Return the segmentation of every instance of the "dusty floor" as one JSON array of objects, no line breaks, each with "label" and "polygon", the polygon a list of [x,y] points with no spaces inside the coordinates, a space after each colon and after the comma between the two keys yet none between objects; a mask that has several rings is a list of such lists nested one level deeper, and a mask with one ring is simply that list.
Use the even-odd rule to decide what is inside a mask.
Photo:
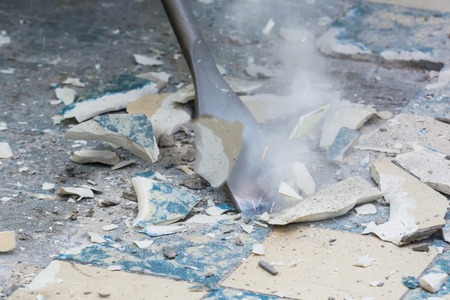
[{"label": "dusty floor", "polygon": [[[73,141],[64,140],[63,134],[74,121],[66,121],[59,125],[52,124],[51,116],[58,115],[62,106],[49,105],[49,101],[55,98],[51,85],[62,81],[67,77],[79,77],[88,87],[79,90],[80,94],[122,73],[138,74],[147,71],[164,71],[173,75],[164,91],[174,91],[180,83],[190,83],[189,72],[183,58],[176,60],[172,56],[180,51],[160,2],[155,0],[115,1],[78,1],[18,0],[0,2],[0,31],[5,30],[12,42],[0,48],[0,69],[14,68],[14,74],[0,74],[0,121],[8,124],[8,130],[0,131],[0,141],[9,143],[14,152],[14,158],[0,163],[0,230],[15,230],[18,235],[18,248],[13,252],[0,255],[0,287],[6,297],[19,287],[24,286],[60,252],[77,244],[88,229],[135,218],[137,207],[127,203],[135,197],[129,179],[133,174],[151,169],[173,177],[174,182],[179,184],[199,181],[199,177],[189,177],[175,166],[192,163],[194,154],[191,137],[182,131],[174,136],[182,148],[162,148],[162,158],[153,166],[122,149],[117,150],[122,159],[132,158],[138,161],[132,167],[114,171],[100,165],[78,165],[69,160],[70,153],[75,150]],[[289,21],[306,27],[318,37],[327,27],[317,25],[319,19],[326,17],[333,21],[357,1],[323,1],[313,4],[302,1],[264,1],[264,8],[252,1],[216,1],[211,6],[194,1],[194,8],[206,38],[213,41],[212,51],[217,60],[233,77],[251,79],[242,68],[249,56],[268,65],[279,65],[279,58],[270,52],[275,41],[266,39],[259,32],[269,18],[289,14]],[[325,75],[335,90],[340,91],[343,98],[356,102],[374,105],[377,109],[397,112],[430,81],[430,71],[402,66],[333,58],[317,55]],[[103,193],[95,198],[72,203],[52,192],[43,191],[41,187],[44,182],[69,185],[83,184],[90,180]],[[133,59],[133,53],[150,53],[160,51],[165,65],[154,67],[137,66]],[[200,206],[205,204],[206,200],[227,201],[226,192],[201,185],[197,192],[204,200]],[[117,207],[99,207],[97,198],[117,198],[122,201]],[[289,78],[275,81],[263,88],[270,91],[282,91]],[[316,172],[336,171],[334,167],[326,165]],[[19,167],[28,167],[25,171],[19,173]],[[98,145],[92,141],[87,145]]]}]

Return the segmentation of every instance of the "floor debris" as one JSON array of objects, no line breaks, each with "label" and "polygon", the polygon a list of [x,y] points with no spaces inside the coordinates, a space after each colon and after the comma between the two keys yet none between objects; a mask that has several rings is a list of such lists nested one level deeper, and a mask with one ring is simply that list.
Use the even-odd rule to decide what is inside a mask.
[{"label": "floor debris", "polygon": [[94,163],[99,163],[113,166],[119,163],[120,159],[118,155],[114,152],[106,150],[80,150],[75,152],[70,158],[71,161],[81,164]]},{"label": "floor debris", "polygon": [[359,267],[366,268],[372,265],[373,261],[374,263],[375,261],[376,260],[368,255],[365,255],[358,257],[358,261],[354,263],[353,262],[353,266]]},{"label": "floor debris", "polygon": [[64,135],[66,139],[83,140],[94,140],[108,142],[122,147],[139,157],[145,160],[153,163],[158,159],[159,151],[153,133],[153,129],[151,121],[147,116],[140,114],[135,114],[131,115],[125,114],[109,114],[96,117],[93,119],[77,125],[69,129]]},{"label": "floor debris", "polygon": [[435,293],[439,291],[443,284],[448,280],[449,276],[448,274],[444,273],[430,273],[423,275],[419,280],[420,286],[427,291],[431,293]]},{"label": "floor debris", "polygon": [[303,200],[303,197],[298,194],[290,185],[284,182],[281,182],[278,191],[278,193],[286,197],[290,198],[290,200],[295,200],[299,201]]},{"label": "floor debris", "polygon": [[78,196],[77,201],[78,201],[84,198],[94,198],[94,194],[92,190],[88,188],[76,187],[62,187],[58,190],[58,194],[61,195],[73,195]]},{"label": "floor debris", "polygon": [[271,17],[265,26],[262,30],[262,32],[266,37],[270,36],[273,29],[275,25],[275,23],[273,19]]},{"label": "floor debris", "polygon": [[[81,78],[75,78],[69,77],[62,83],[65,85],[71,85],[75,87],[85,87],[86,85],[86,84],[81,82],[80,79]],[[66,102],[65,104],[67,105]]]},{"label": "floor debris", "polygon": [[164,226],[149,225],[138,231],[145,234],[151,237],[156,237],[160,236],[169,235],[185,231],[187,230],[187,226],[183,226],[175,225],[174,226],[170,225]]},{"label": "floor debris", "polygon": [[369,223],[363,233],[374,233],[383,240],[392,242],[397,245],[403,245],[408,243],[426,238],[439,230],[445,225],[445,221],[444,217],[447,211],[448,203],[446,197],[435,191],[411,175],[399,168],[388,160],[374,162],[371,171],[372,176],[379,186],[384,195],[385,200],[390,204],[390,214],[388,222],[378,225],[373,222]]},{"label": "floor debris", "polygon": [[328,110],[330,106],[329,105],[325,105],[313,111],[301,116],[300,117],[295,127],[292,131],[289,137],[290,140],[299,138],[300,137],[311,130],[313,128],[322,120]]},{"label": "floor debris", "polygon": [[308,169],[305,164],[297,161],[293,163],[293,172],[295,180],[295,186],[303,193],[301,194],[310,195],[316,192],[316,184],[314,179],[308,170]]},{"label": "floor debris", "polygon": [[164,62],[154,57],[138,54],[133,54],[135,60],[137,64],[139,64],[147,66],[156,66],[164,64]]},{"label": "floor debris", "polygon": [[359,138],[360,134],[358,131],[344,127],[342,127],[338,132],[335,139],[332,144],[327,151],[327,160],[338,164],[344,162],[344,155],[346,152],[356,141]]},{"label": "floor debris", "polygon": [[357,206],[355,209],[356,213],[359,215],[373,215],[377,213],[377,209],[375,205],[371,204],[363,204],[365,205]]},{"label": "floor debris", "polygon": [[77,92],[73,89],[64,87],[62,88],[56,88],[55,91],[57,99],[61,100],[65,105],[69,105],[73,103],[74,102],[77,95]]},{"label": "floor debris", "polygon": [[261,244],[253,244],[252,249],[252,253],[255,255],[261,256],[265,254],[264,246]]},{"label": "floor debris", "polygon": [[270,274],[275,276],[276,274],[277,276],[278,272],[269,262],[262,260],[261,259],[258,263],[258,267],[259,266]]},{"label": "floor debris", "polygon": [[9,158],[14,156],[14,155],[11,148],[10,147],[9,143],[5,142],[0,142],[0,159]]},{"label": "floor debris", "polygon": [[208,181],[213,187],[217,187],[223,184],[228,177],[240,152],[242,145],[242,139],[243,125],[238,122],[229,122],[211,117],[202,117],[195,120],[192,125],[195,133],[196,156],[194,164],[194,171]]},{"label": "floor debris", "polygon": [[13,251],[16,247],[16,235],[15,231],[1,231],[0,234],[0,253],[3,253]]},{"label": "floor debris", "polygon": [[134,160],[124,160],[114,164],[111,168],[111,170],[116,170],[124,168],[131,165],[135,164],[137,162]]},{"label": "floor debris", "polygon": [[133,226],[142,227],[149,225],[166,225],[174,223],[186,217],[192,209],[201,199],[198,195],[187,189],[175,186],[166,182],[155,180],[156,177],[154,172],[139,173],[138,175],[132,178],[132,183],[137,195],[139,212],[133,223]]},{"label": "floor debris", "polygon": [[365,180],[360,177],[350,177],[323,189],[312,195],[306,198],[293,207],[286,210],[278,214],[271,215],[271,219],[269,220],[269,224],[276,225],[284,225],[290,223],[312,221],[322,220],[343,215],[352,209],[355,205],[370,202],[382,197],[382,194],[378,188],[374,187]]},{"label": "floor debris", "polygon": [[154,82],[146,80],[129,75],[121,75],[108,82],[105,87],[100,87],[98,91],[94,91],[82,100],[67,106],[62,112],[64,118],[75,118],[79,123],[99,115],[103,113],[125,109],[128,103],[135,101],[144,95],[158,93],[158,88]]}]

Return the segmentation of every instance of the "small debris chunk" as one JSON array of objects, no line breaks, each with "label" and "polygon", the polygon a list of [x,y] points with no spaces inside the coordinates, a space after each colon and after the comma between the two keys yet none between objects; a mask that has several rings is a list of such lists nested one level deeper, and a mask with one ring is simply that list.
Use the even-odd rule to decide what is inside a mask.
[{"label": "small debris chunk", "polygon": [[275,25],[275,23],[273,19],[271,17],[265,26],[262,30],[262,33],[266,36],[270,36],[271,33],[273,28]]},{"label": "small debris chunk", "polygon": [[439,291],[443,284],[447,281],[449,277],[447,273],[428,273],[420,278],[419,281],[421,287],[425,290],[431,293],[435,293]]},{"label": "small debris chunk", "polygon": [[384,282],[378,281],[373,281],[369,283],[370,286],[375,287],[380,287],[384,286]]},{"label": "small debris chunk", "polygon": [[63,84],[67,85],[71,85],[77,87],[85,87],[86,85],[80,81],[80,78],[72,78],[70,77],[66,79],[63,83]]},{"label": "small debris chunk", "polygon": [[81,164],[94,163],[99,163],[109,165],[116,165],[120,160],[119,156],[114,152],[106,150],[80,150],[75,152],[70,158],[71,161]]},{"label": "small debris chunk", "polygon": [[108,241],[103,237],[105,236],[92,232],[88,232],[89,238],[90,236],[90,241],[93,243],[98,243],[102,244],[103,243],[107,243]]},{"label": "small debris chunk", "polygon": [[53,183],[44,182],[42,185],[42,189],[48,191],[56,190],[55,189],[55,184]]},{"label": "small debris chunk", "polygon": [[330,106],[329,105],[325,105],[315,110],[301,116],[300,117],[295,127],[292,131],[289,138],[291,140],[296,139],[300,137],[311,130],[313,128],[321,121],[325,114],[328,110]]},{"label": "small debris chunk", "polygon": [[278,272],[269,262],[262,260],[261,259],[258,263],[259,266],[266,271],[272,275],[274,275],[274,276],[278,274]]},{"label": "small debris chunk", "polygon": [[144,240],[140,241],[135,241],[133,242],[135,245],[141,249],[149,248],[154,242],[153,240]]},{"label": "small debris chunk", "polygon": [[282,195],[286,196],[294,200],[298,200],[299,201],[303,200],[303,197],[302,197],[290,186],[286,183],[285,182],[281,182],[279,188],[278,193]]},{"label": "small debris chunk", "polygon": [[388,111],[379,111],[377,112],[376,113],[377,117],[381,118],[379,119],[387,120],[391,119],[395,116],[394,115],[392,112]]},{"label": "small debris chunk", "polygon": [[133,54],[134,57],[137,64],[139,64],[147,66],[156,66],[164,64],[164,62],[154,57],[137,54]]},{"label": "small debris chunk", "polygon": [[100,206],[104,206],[106,207],[118,205],[120,203],[120,199],[117,199],[110,198],[106,199],[98,199],[98,202]]},{"label": "small debris chunk", "polygon": [[106,225],[102,227],[102,230],[106,231],[110,231],[115,229],[119,227],[118,226],[114,224],[108,224],[110,225]]},{"label": "small debris chunk", "polygon": [[120,271],[122,270],[122,266],[118,265],[111,265],[107,267],[108,270],[113,271]]},{"label": "small debris chunk", "polygon": [[358,256],[358,261],[353,264],[353,266],[365,268],[369,267],[375,260],[376,259],[372,258],[368,255],[364,255],[359,257]]},{"label": "small debris chunk", "polygon": [[366,205],[362,205],[355,208],[356,213],[359,215],[373,215],[377,213],[377,209],[375,205],[371,204],[364,204]]},{"label": "small debris chunk", "polygon": [[429,250],[429,245],[425,243],[423,243],[421,244],[414,245],[410,248],[414,251],[421,252],[428,252]]},{"label": "small debris chunk", "polygon": [[62,87],[64,88],[57,88],[55,89],[56,97],[60,100],[66,105],[69,105],[73,103],[75,99],[77,94],[75,90],[70,88]]},{"label": "small debris chunk", "polygon": [[239,226],[241,226],[242,230],[248,234],[251,234],[252,233],[254,229],[254,225],[252,224],[245,224],[243,223]]},{"label": "small debris chunk", "polygon": [[307,195],[310,195],[316,192],[316,184],[313,178],[307,168],[306,165],[300,162],[296,161],[293,165],[293,170],[296,186],[297,188]]},{"label": "small debris chunk", "polygon": [[0,232],[0,253],[9,252],[14,250],[16,246],[16,235],[14,231],[4,231]]},{"label": "small debris chunk", "polygon": [[412,276],[405,276],[407,277],[403,277],[402,280],[403,285],[410,289],[414,289],[420,286],[420,284],[416,277]]},{"label": "small debris chunk", "polygon": [[136,163],[136,161],[134,160],[123,160],[125,161],[121,161],[111,167],[111,170],[117,170],[128,166]]},{"label": "small debris chunk", "polygon": [[78,187],[79,188],[71,187],[61,187],[58,192],[59,195],[75,195],[79,197],[77,200],[81,200],[83,198],[94,198],[94,194],[92,190],[91,189]]},{"label": "small debris chunk", "polygon": [[151,225],[147,226],[141,230],[138,231],[152,237],[154,237],[168,235],[177,233],[182,232],[187,230],[187,226],[161,226]]},{"label": "small debris chunk", "polygon": [[176,250],[172,247],[168,246],[164,246],[163,249],[163,253],[166,258],[170,259],[174,259],[177,255]]},{"label": "small debris chunk", "polygon": [[265,255],[265,250],[263,244],[257,243],[258,244],[253,244],[252,247],[252,253],[255,255],[261,255],[259,256]]},{"label": "small debris chunk", "polygon": [[327,160],[335,163],[339,163],[343,162],[345,153],[356,141],[359,138],[360,134],[357,130],[351,129],[342,126],[338,132],[335,139],[332,144],[329,148],[327,152]]},{"label": "small debris chunk", "polygon": [[6,142],[0,142],[0,159],[8,158],[13,157],[13,153],[8,143]]}]

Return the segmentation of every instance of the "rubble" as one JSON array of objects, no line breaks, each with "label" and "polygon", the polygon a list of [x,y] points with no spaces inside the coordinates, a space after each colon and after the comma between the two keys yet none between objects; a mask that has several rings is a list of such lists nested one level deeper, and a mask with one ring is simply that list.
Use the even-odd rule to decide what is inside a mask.
[{"label": "rubble", "polygon": [[88,188],[76,187],[61,187],[58,192],[59,195],[74,195],[78,196],[78,201],[84,198],[94,198],[94,194],[92,190]]},{"label": "rubble", "polygon": [[214,187],[220,186],[228,177],[240,152],[242,145],[242,139],[243,125],[238,122],[229,122],[212,117],[199,117],[192,125],[195,135],[196,156],[194,164],[194,171],[208,181]]},{"label": "rubble", "polygon": [[0,47],[1,47],[5,45],[10,44],[11,40],[9,36],[8,37],[7,32],[2,30],[0,33]]},{"label": "rubble", "polygon": [[[71,85],[75,87],[84,87],[87,85],[80,81],[80,78],[75,78],[69,77],[62,83],[65,85]],[[65,104],[67,105],[66,102]]]},{"label": "rubble", "polygon": [[125,109],[128,103],[135,101],[144,95],[157,93],[159,90],[154,82],[146,80],[129,75],[121,75],[108,82],[106,86],[101,88],[97,91],[92,92],[90,95],[86,96],[84,100],[73,103],[61,111],[65,119],[71,118],[75,118],[79,123],[104,113]]},{"label": "rubble", "polygon": [[358,256],[358,261],[354,263],[353,262],[353,266],[365,268],[369,267],[369,266],[376,260],[368,255],[364,255],[359,257]]},{"label": "rubble", "polygon": [[274,26],[275,26],[275,23],[271,17],[265,26],[262,30],[262,32],[266,37],[270,36]]},{"label": "rubble", "polygon": [[363,204],[365,205],[357,206],[355,209],[356,213],[359,215],[373,215],[377,213],[377,209],[375,205],[371,204]]},{"label": "rubble", "polygon": [[280,213],[271,215],[271,218],[268,223],[274,225],[284,225],[290,223],[312,221],[322,220],[343,215],[352,209],[356,204],[363,204],[380,198],[382,194],[379,190],[360,177],[350,177],[321,190],[314,194],[309,196],[291,208],[285,210]]},{"label": "rubble", "polygon": [[332,144],[327,151],[327,160],[336,163],[342,163],[344,159],[344,155],[346,152],[356,141],[359,138],[360,134],[358,131],[344,127],[341,127],[335,139]]},{"label": "rubble", "polygon": [[13,251],[16,247],[16,235],[15,231],[0,231],[0,253],[3,253]]},{"label": "rubble", "polygon": [[143,240],[139,241],[134,241],[133,243],[138,247],[141,249],[149,248],[154,242],[153,240]]},{"label": "rubble", "polygon": [[69,105],[73,103],[77,95],[76,91],[73,89],[64,87],[62,88],[56,88],[55,91],[57,99],[61,100],[65,105]]},{"label": "rubble", "polygon": [[365,106],[356,104],[352,104],[352,105],[341,107],[334,110],[325,120],[322,130],[320,141],[320,148],[326,148],[330,147],[338,134],[339,130],[344,127],[355,130],[359,129],[363,124],[375,115],[376,110]]},{"label": "rubble", "polygon": [[131,165],[136,163],[136,161],[134,160],[125,160],[121,161],[115,164],[111,167],[111,170],[117,170],[123,168],[124,168]]},{"label": "rubble", "polygon": [[290,140],[299,138],[300,137],[311,130],[314,127],[321,121],[330,107],[329,105],[325,105],[315,110],[301,116],[300,116],[298,121],[296,125],[292,131],[289,137]]},{"label": "rubble", "polygon": [[420,278],[419,279],[420,286],[425,290],[431,293],[437,293],[445,282],[448,280],[449,276],[447,273],[429,273],[424,275]]},{"label": "rubble", "polygon": [[140,54],[133,54],[135,60],[137,64],[139,64],[147,66],[156,66],[164,64],[164,62],[154,57],[142,55]]},{"label": "rubble", "polygon": [[284,182],[281,182],[278,191],[278,193],[289,198],[291,198],[291,200],[296,200],[300,201],[303,200],[303,197],[298,194],[290,185]]},{"label": "rubble", "polygon": [[264,246],[263,245],[258,243],[259,244],[253,244],[252,248],[252,252],[254,255],[258,255],[261,256],[265,254]]},{"label": "rubble", "polygon": [[169,184],[169,183],[156,180],[155,173],[151,172],[137,174],[138,175],[132,178],[132,183],[137,195],[139,212],[133,223],[133,227],[144,227],[148,225],[166,225],[174,223],[186,217],[192,209],[202,198],[189,190]]},{"label": "rubble", "polygon": [[385,160],[383,161],[376,161],[371,168],[371,175],[378,184],[384,195],[385,200],[390,204],[390,216],[388,222],[378,225],[373,222],[369,223],[363,233],[374,233],[383,240],[392,242],[397,245],[402,245],[428,237],[443,227],[445,223],[444,215],[447,211],[448,203],[447,198],[432,189],[411,175],[397,167],[389,161]]},{"label": "rubble", "polygon": [[71,161],[81,164],[94,163],[99,163],[113,166],[119,163],[120,159],[118,155],[114,152],[106,150],[80,150],[75,152],[70,158]]},{"label": "rubble", "polygon": [[296,161],[293,165],[293,170],[295,181],[295,186],[303,193],[301,194],[309,195],[313,194],[316,190],[316,185],[314,180],[307,168],[306,165],[300,162]]},{"label": "rubble", "polygon": [[9,145],[9,143],[5,142],[0,142],[0,159],[8,158],[13,157],[14,154],[13,153]]},{"label": "rubble", "polygon": [[64,136],[66,139],[83,140],[94,140],[112,143],[125,148],[137,156],[145,160],[153,163],[158,159],[159,152],[153,132],[152,124],[146,115],[138,114],[131,115],[125,114],[109,114],[96,117],[93,119],[74,126],[67,131]]}]

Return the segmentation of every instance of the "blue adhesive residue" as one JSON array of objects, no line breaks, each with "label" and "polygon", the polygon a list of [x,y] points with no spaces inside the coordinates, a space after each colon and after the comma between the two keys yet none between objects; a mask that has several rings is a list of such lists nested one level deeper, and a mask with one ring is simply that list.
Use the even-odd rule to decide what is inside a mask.
[{"label": "blue adhesive residue", "polygon": [[221,288],[213,291],[208,294],[203,298],[206,300],[238,300],[242,299],[251,300],[271,300],[280,299],[279,297],[255,293],[250,292],[242,290],[237,290],[231,289]]},{"label": "blue adhesive residue", "polygon": [[79,101],[68,106],[61,111],[62,115],[73,109],[78,103],[88,101],[94,101],[105,96],[118,93],[126,93],[133,90],[145,88],[143,87],[156,84],[154,82],[131,75],[127,74],[122,74],[117,76],[116,76],[110,81],[103,85],[98,86],[97,88],[91,91],[84,97],[80,97],[80,101]]},{"label": "blue adhesive residue", "polygon": [[414,289],[420,286],[419,282],[417,278],[413,276],[405,276],[407,277],[403,277],[402,280],[403,285],[407,287],[409,289]]},{"label": "blue adhesive residue", "polygon": [[153,134],[153,127],[150,120],[146,115],[142,114],[105,114],[107,115],[96,116],[93,120],[103,127],[106,128],[112,132],[125,136],[135,143],[140,145],[144,148],[151,148],[155,147],[154,139]]},{"label": "blue adhesive residue", "polygon": [[[155,238],[151,249],[141,249],[131,244],[115,247],[109,244],[98,244],[86,247],[78,254],[61,254],[58,259],[97,266],[106,267],[113,265],[120,265],[124,271],[152,274],[174,278],[205,285],[209,287],[214,287],[223,279],[226,274],[235,268],[251,253],[252,245],[256,242],[262,242],[270,232],[270,229],[256,227],[254,232],[250,235],[246,234],[241,235],[242,246],[237,246],[232,234],[233,230],[229,231],[230,226],[220,225],[195,227],[187,232],[174,236],[164,236]],[[170,260],[164,257],[162,248],[169,245],[177,251],[177,256]],[[216,237],[203,241],[206,233],[216,233]],[[223,240],[224,232],[229,232],[230,238]],[[196,237],[203,242],[195,242]]]}]

